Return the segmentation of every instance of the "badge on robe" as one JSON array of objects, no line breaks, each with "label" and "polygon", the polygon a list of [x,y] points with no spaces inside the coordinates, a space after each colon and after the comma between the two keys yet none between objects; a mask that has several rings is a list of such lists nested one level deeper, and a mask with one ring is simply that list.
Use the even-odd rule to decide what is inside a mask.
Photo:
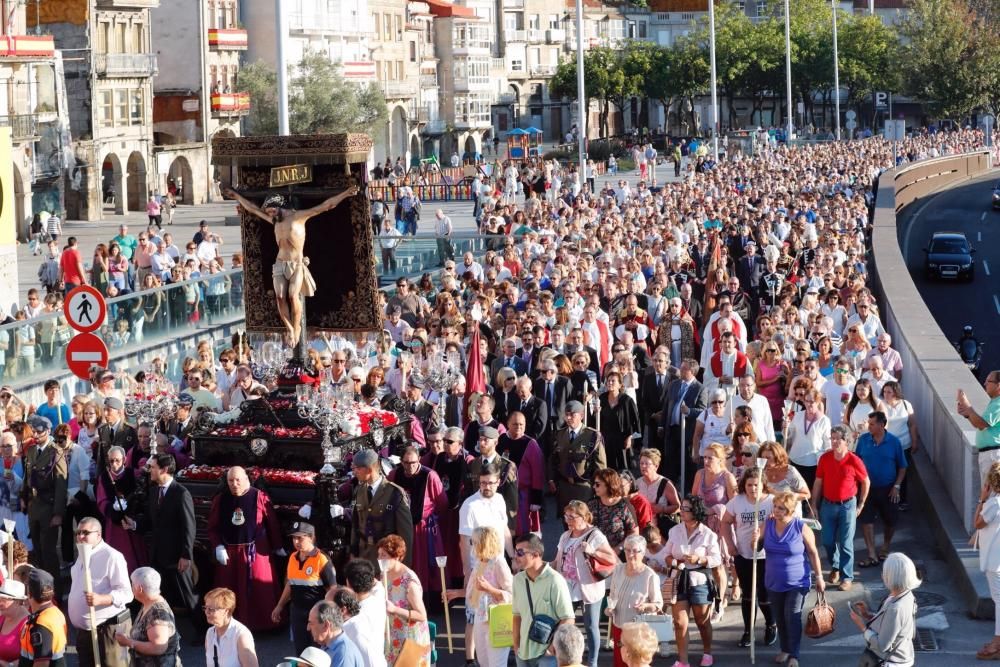
[{"label": "badge on robe", "polygon": [[241,526],[245,524],[246,519],[243,511],[241,508],[237,508],[233,513],[231,521],[234,526]]}]

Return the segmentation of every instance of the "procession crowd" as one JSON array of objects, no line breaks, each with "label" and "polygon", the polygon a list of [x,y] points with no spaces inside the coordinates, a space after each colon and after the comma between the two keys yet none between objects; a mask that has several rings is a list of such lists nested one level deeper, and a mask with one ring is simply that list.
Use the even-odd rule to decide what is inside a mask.
[{"label": "procession crowd", "polygon": [[[795,148],[768,146],[757,156],[691,157],[684,180],[659,187],[613,180],[594,192],[551,163],[504,170],[499,182],[485,181],[475,209],[482,228],[501,233],[480,260],[470,253],[415,282],[400,277],[385,299],[385,331],[371,339],[316,332],[309,340],[309,361],[325,381],[349,390],[360,403],[396,407],[412,415],[409,440],[400,451],[358,451],[337,497],[303,506],[289,534],[283,534],[273,502],[240,467],[231,467],[211,504],[205,533],[212,552],[212,591],[199,595],[194,579],[195,501],[174,475],[198,456],[189,443],[199,410],[226,412],[265,394],[241,338],[216,356],[208,340],[184,366],[176,415],[155,425],[128,423],[118,375],[95,367],[90,391],[63,405],[57,382],[46,386],[47,403],[29,406],[8,387],[0,388],[7,429],[0,438],[2,513],[14,523],[17,540],[0,585],[0,663],[62,663],[74,643],[80,665],[175,665],[181,647],[177,614],[189,617],[209,665],[257,665],[254,633],[287,626],[299,665],[375,667],[429,663],[431,650],[430,608],[464,599],[466,665],[506,666],[511,649],[519,666],[597,664],[601,651],[610,651],[616,666],[649,665],[658,651],[686,667],[697,645],[702,667],[713,665],[713,627],[725,621],[728,602],[738,600],[744,630],[738,646],[769,645],[768,659],[794,666],[802,659],[803,605],[809,590],[851,590],[858,568],[880,567],[889,595],[878,610],[854,604],[850,619],[863,631],[869,664],[912,665],[916,575],[913,561],[893,549],[894,530],[907,505],[906,471],[922,441],[901,385],[905,372],[870,290],[866,253],[876,178],[892,163],[889,143],[877,139]],[[982,143],[981,132],[916,134],[901,144],[906,161],[972,150]],[[344,528],[350,559],[340,563],[317,546],[317,530],[328,518]],[[983,527],[1000,516],[1000,465],[985,474]],[[430,379],[444,357],[461,366],[456,380],[439,394]],[[999,420],[966,407],[971,422],[988,438]],[[854,535],[860,523],[866,554],[855,563]],[[600,641],[601,616],[610,619],[611,649]],[[545,514],[555,511],[561,534],[547,534]],[[62,287],[89,281],[79,266]],[[1000,654],[999,632],[979,657]],[[507,622],[513,626],[508,643],[495,636]],[[994,373],[986,391],[1000,397]]]}]

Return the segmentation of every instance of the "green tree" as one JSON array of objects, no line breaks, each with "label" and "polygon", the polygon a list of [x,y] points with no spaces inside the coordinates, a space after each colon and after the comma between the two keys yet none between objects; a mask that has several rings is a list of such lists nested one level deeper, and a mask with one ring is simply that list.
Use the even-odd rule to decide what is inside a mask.
[{"label": "green tree", "polygon": [[962,0],[911,0],[911,12],[899,24],[904,46],[899,56],[904,92],[924,101],[931,113],[939,117],[959,120],[977,108],[989,106],[996,93],[990,88],[996,86],[996,57],[997,40],[994,30]]},{"label": "green tree", "polygon": [[847,90],[847,104],[862,112],[862,102],[877,90],[899,90],[898,75],[899,45],[897,35],[876,16],[866,15],[852,15],[840,12],[838,16],[838,50],[840,86]]},{"label": "green tree", "polygon": [[241,68],[239,72],[238,87],[250,95],[250,109],[247,118],[247,129],[250,135],[274,135],[278,133],[277,112],[277,73],[262,61],[258,61]]},{"label": "green tree", "polygon": [[[289,128],[292,133],[305,134],[362,132],[373,136],[382,129],[388,119],[388,110],[382,92],[373,84],[359,86],[345,80],[340,72],[340,65],[321,53],[307,52],[295,67],[290,67],[289,96]],[[258,135],[277,134],[277,77],[275,72],[263,63],[257,62],[243,69],[240,74],[240,89],[250,92],[251,106],[249,118],[250,133]]]}]

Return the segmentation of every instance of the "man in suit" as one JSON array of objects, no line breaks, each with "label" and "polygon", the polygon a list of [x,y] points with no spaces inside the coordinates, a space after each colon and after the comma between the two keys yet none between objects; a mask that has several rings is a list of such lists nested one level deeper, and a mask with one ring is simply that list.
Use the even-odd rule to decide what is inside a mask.
[{"label": "man in suit", "polygon": [[490,368],[490,378],[495,379],[500,368],[505,367],[512,368],[519,376],[527,374],[529,368],[522,358],[516,355],[516,342],[512,337],[504,340],[501,346],[501,354],[496,357],[491,363]]},{"label": "man in suit", "polygon": [[535,344],[535,334],[531,329],[527,329],[522,332],[521,336],[522,346],[516,350],[515,355],[523,360],[526,365],[526,374],[533,377],[536,375],[536,369],[538,362],[539,349]]},{"label": "man in suit", "polygon": [[[695,379],[700,366],[695,359],[686,359],[681,362],[679,377],[670,384],[662,412],[661,425],[665,438],[665,447],[663,460],[661,464],[662,473],[676,483],[680,480],[680,457],[689,451],[695,423],[699,415],[707,406],[702,384]],[[694,465],[686,462],[684,486],[678,488],[682,495],[685,490],[690,489],[694,474]],[[681,440],[682,431],[684,438],[683,444]]]},{"label": "man in suit", "polygon": [[125,528],[132,530],[139,528],[150,535],[150,563],[162,576],[162,594],[171,606],[189,610],[195,629],[195,639],[203,637],[208,625],[200,608],[192,577],[193,552],[196,528],[194,507],[191,495],[185,487],[175,481],[176,463],[172,454],[159,453],[149,459],[149,476],[150,484],[147,494],[147,508],[140,527],[131,517],[124,519]]},{"label": "man in suit", "polygon": [[431,428],[440,428],[439,414],[435,406],[423,397],[424,383],[423,379],[414,374],[409,377],[407,382],[406,399],[407,411],[419,421],[424,433]]},{"label": "man in suit", "polygon": [[52,423],[45,417],[34,415],[27,420],[37,443],[26,452],[24,460],[24,482],[21,492],[21,509],[28,514],[29,529],[33,542],[31,557],[32,564],[58,576],[60,569],[59,551],[57,545],[60,529],[67,506],[68,468],[67,456],[57,447],[50,435]]},{"label": "man in suit", "polygon": [[746,286],[753,303],[752,311],[756,311],[758,304],[758,295],[757,291],[761,278],[767,270],[763,258],[756,254],[757,247],[755,242],[751,240],[744,245],[746,254],[737,261],[735,273],[740,285]]},{"label": "man in suit", "polygon": [[608,466],[603,440],[601,433],[584,425],[584,405],[577,401],[570,401],[566,407],[566,428],[558,432],[554,445],[554,450],[549,459],[548,475],[550,492],[557,494],[557,515],[561,517],[567,503],[571,500],[581,500],[585,502],[593,497],[593,481],[595,472]]},{"label": "man in suit", "polygon": [[547,404],[532,394],[532,381],[528,376],[518,378],[516,383],[517,401],[514,408],[525,416],[526,422],[526,434],[540,441],[547,431],[549,418]]},{"label": "man in suit", "polygon": [[[539,364],[540,376],[534,383],[533,388],[534,395],[545,403],[548,411],[548,425],[544,438],[548,444],[555,432],[565,427],[565,417],[566,405],[569,399],[569,382],[568,378],[558,375],[555,362],[550,359]],[[550,450],[547,444],[536,438],[547,454]]]},{"label": "man in suit", "polygon": [[113,446],[119,446],[129,453],[138,441],[136,429],[124,420],[124,405],[121,399],[112,396],[104,399],[103,404],[104,422],[98,429],[99,450],[97,454],[98,470],[104,470],[106,466],[106,459],[107,451]]},{"label": "man in suit", "polygon": [[353,456],[352,470],[359,483],[354,494],[351,522],[351,552],[354,556],[367,559],[378,567],[378,541],[393,533],[403,539],[407,548],[405,560],[408,565],[412,560],[413,524],[408,495],[401,487],[385,478],[382,474],[378,456],[374,450],[364,449]]},{"label": "man in suit", "polygon": [[195,423],[192,414],[192,408],[194,404],[194,398],[188,392],[183,392],[177,397],[175,415],[172,419],[160,419],[158,431],[167,435],[171,441],[175,438],[186,442],[187,438],[194,429]]},{"label": "man in suit", "polygon": [[679,288],[682,307],[682,311],[691,316],[697,326],[701,322],[702,308],[701,302],[693,298],[693,291],[690,283],[686,283]]},{"label": "man in suit", "polygon": [[640,418],[646,429],[645,447],[659,448],[659,442],[656,438],[657,431],[660,425],[663,407],[667,396],[667,390],[671,381],[677,378],[677,369],[670,365],[670,351],[664,346],[660,346],[654,351],[652,367],[641,377],[638,396],[638,406]]}]

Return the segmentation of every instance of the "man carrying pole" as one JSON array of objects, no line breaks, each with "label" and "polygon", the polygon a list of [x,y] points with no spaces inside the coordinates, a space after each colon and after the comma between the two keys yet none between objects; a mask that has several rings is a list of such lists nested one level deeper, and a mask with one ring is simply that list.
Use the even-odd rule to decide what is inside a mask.
[{"label": "man carrying pole", "polygon": [[71,570],[72,581],[67,607],[69,619],[77,630],[76,647],[79,664],[83,667],[95,666],[106,667],[127,667],[129,660],[128,650],[115,642],[115,633],[130,634],[132,624],[127,605],[133,601],[133,595],[125,556],[103,541],[101,524],[96,518],[86,517],[79,522],[75,538],[80,553]]}]

